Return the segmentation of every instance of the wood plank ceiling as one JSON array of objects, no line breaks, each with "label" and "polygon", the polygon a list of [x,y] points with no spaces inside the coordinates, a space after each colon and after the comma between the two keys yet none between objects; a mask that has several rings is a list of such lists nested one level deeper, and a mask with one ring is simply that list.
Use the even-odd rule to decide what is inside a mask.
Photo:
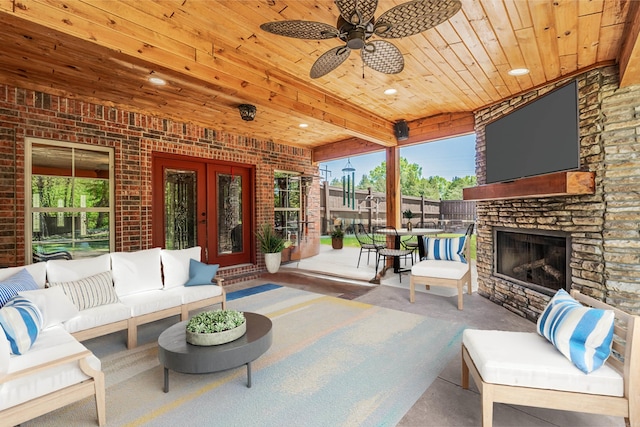
[{"label": "wood plank ceiling", "polygon": [[[640,84],[639,2],[623,0],[462,0],[462,9],[448,21],[419,34],[392,41],[404,55],[405,69],[397,75],[385,75],[364,67],[357,51],[342,65],[324,77],[311,79],[308,72],[319,55],[343,43],[336,39],[318,41],[287,38],[261,31],[260,23],[299,19],[334,24],[340,12],[330,0],[0,0],[0,82],[96,102],[258,138],[313,149],[315,160],[324,160],[398,145],[393,133],[393,123],[401,119],[409,120],[410,138],[399,144],[408,144],[473,132],[473,111],[546,83],[603,64],[620,62],[623,85]],[[255,121],[243,122],[236,107],[244,102],[258,106]],[[405,0],[379,0],[376,16]],[[510,68],[529,68],[531,73],[515,78],[508,74]],[[147,79],[153,75],[167,80],[164,86],[153,86]],[[394,96],[383,93],[388,87],[398,90]]]}]

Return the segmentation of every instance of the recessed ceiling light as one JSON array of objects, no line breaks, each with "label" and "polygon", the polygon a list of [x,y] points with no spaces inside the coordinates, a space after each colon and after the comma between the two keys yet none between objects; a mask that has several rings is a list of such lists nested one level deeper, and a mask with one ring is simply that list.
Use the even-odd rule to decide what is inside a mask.
[{"label": "recessed ceiling light", "polygon": [[390,89],[386,89],[384,92],[385,95],[393,95],[397,93],[397,90],[393,88],[388,88]]},{"label": "recessed ceiling light", "polygon": [[147,80],[149,80],[149,82],[155,85],[165,85],[166,83],[167,82],[163,79],[158,77],[151,77]]},{"label": "recessed ceiling light", "polygon": [[530,71],[529,69],[525,68],[516,68],[509,71],[508,72],[509,75],[514,76],[520,76],[528,74]]},{"label": "recessed ceiling light", "polygon": [[299,126],[301,128],[307,128],[309,125],[306,123],[300,123]]}]

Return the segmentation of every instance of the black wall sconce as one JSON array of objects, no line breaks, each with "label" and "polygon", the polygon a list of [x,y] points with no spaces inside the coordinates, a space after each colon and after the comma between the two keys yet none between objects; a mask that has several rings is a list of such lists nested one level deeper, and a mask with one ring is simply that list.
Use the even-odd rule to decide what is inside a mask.
[{"label": "black wall sconce", "polygon": [[256,113],[256,108],[254,105],[246,104],[242,104],[238,106],[238,107],[242,119],[246,121],[253,121],[255,117]]}]

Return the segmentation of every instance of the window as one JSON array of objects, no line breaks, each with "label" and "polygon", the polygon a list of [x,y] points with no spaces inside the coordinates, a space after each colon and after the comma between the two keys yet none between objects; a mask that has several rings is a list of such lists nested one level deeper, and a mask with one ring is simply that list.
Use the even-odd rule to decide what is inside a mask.
[{"label": "window", "polygon": [[26,224],[27,242],[26,253],[48,253],[60,251],[69,251],[74,259],[95,256],[113,251],[114,237],[113,204],[114,197],[113,170],[114,157],[113,150],[108,148],[33,139],[27,141],[25,188],[26,199],[32,202],[26,204],[27,219]]},{"label": "window", "polygon": [[298,245],[300,227],[301,209],[301,178],[300,174],[285,172],[275,172],[274,201],[275,231],[294,245]]}]

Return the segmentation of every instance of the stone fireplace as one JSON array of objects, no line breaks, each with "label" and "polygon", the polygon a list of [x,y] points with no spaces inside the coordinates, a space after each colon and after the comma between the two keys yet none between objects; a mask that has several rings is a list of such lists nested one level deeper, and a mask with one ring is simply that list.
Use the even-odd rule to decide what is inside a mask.
[{"label": "stone fireplace", "polygon": [[495,251],[493,259],[494,263],[493,270],[496,276],[519,283],[523,286],[551,296],[560,289],[568,290],[570,286],[570,238],[567,233],[539,230],[529,230],[525,232],[521,230],[502,227],[494,227],[493,238],[493,244]]},{"label": "stone fireplace", "polygon": [[[557,288],[575,289],[629,312],[640,314],[640,164],[640,86],[620,88],[617,66],[607,66],[571,77],[578,81],[580,148],[580,170],[593,177],[592,186],[587,194],[561,194],[554,190],[547,194],[525,195],[496,193],[486,198],[467,198],[477,200],[477,251],[478,293],[496,303],[532,321],[536,320]],[[568,78],[476,112],[476,172],[480,186],[485,183],[484,128],[486,124],[522,105],[572,80]],[[506,230],[513,234],[504,244],[508,245],[504,259],[497,263],[496,233]],[[566,246],[552,240],[543,244],[540,236],[561,238]],[[554,278],[554,284],[547,286],[536,282],[543,278]],[[512,253],[531,252],[521,259]]]}]

